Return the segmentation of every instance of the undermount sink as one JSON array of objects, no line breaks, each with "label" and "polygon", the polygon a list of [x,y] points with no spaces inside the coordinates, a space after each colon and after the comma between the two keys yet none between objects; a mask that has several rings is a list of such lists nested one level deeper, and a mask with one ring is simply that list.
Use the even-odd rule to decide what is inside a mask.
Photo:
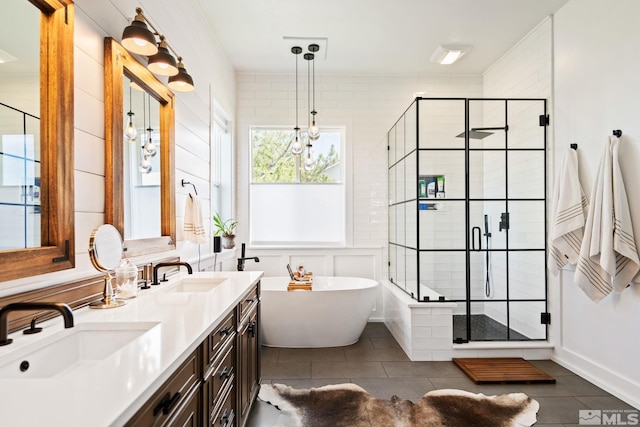
[{"label": "undermount sink", "polygon": [[0,359],[0,379],[43,379],[63,375],[87,364],[96,363],[106,358],[144,334],[160,322],[137,322],[115,323],[107,323],[91,323],[81,324],[71,329],[66,329],[48,338],[25,347]]},{"label": "undermount sink", "polygon": [[212,290],[227,280],[228,279],[223,277],[213,278],[190,278],[186,277],[181,280],[180,283],[170,288],[170,291],[176,292],[193,293],[208,292]]}]

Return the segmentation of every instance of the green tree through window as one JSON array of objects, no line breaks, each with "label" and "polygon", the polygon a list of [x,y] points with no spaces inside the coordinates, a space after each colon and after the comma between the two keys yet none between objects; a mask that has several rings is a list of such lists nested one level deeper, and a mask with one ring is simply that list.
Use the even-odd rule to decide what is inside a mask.
[{"label": "green tree through window", "polygon": [[[339,152],[340,132],[325,131],[318,140],[313,143],[312,153],[317,165],[312,171],[306,171],[301,166],[301,158],[306,155],[306,147],[302,157],[297,157],[291,154],[291,145],[293,141],[294,131],[259,128],[254,128],[251,133],[252,159],[252,183],[291,183],[298,182],[296,176],[296,168],[300,168],[300,177],[299,182],[306,183],[331,183],[340,182],[340,156]],[[306,145],[306,134],[304,136],[302,145]]]}]

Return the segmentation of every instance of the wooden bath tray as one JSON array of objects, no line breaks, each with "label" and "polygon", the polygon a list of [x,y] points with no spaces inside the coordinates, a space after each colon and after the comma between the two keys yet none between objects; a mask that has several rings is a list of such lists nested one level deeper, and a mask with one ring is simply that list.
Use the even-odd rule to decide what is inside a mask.
[{"label": "wooden bath tray", "polygon": [[287,289],[288,291],[297,290],[312,290],[312,282],[289,282]]}]

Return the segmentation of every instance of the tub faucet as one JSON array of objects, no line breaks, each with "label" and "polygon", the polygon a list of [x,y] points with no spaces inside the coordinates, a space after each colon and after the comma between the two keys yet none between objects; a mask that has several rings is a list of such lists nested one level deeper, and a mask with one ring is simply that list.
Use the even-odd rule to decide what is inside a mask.
[{"label": "tub faucet", "polygon": [[189,263],[181,261],[174,262],[161,262],[153,266],[153,281],[150,285],[159,285],[158,276],[158,270],[163,267],[176,266],[184,266],[187,268],[188,274],[192,274],[193,272],[192,268]]},{"label": "tub faucet", "polygon": [[72,311],[68,304],[52,302],[18,302],[6,305],[0,309],[0,346],[9,345],[13,340],[8,338],[8,313],[15,311],[48,310],[55,310],[61,313],[64,320],[64,328],[70,328],[74,326],[74,320]]},{"label": "tub faucet", "polygon": [[242,257],[238,258],[237,265],[237,271],[244,271],[244,264],[246,260],[252,260],[256,262],[256,263],[260,262],[258,257],[245,257],[245,243],[242,243],[241,248],[241,256]]}]

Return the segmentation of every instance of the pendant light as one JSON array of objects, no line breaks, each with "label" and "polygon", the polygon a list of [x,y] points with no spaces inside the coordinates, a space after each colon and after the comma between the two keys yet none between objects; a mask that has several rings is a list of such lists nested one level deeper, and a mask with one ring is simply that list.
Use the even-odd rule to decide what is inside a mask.
[{"label": "pendant light", "polygon": [[317,112],[315,110],[315,53],[319,51],[320,47],[318,44],[310,44],[307,49],[312,52],[313,72],[313,87],[312,91],[313,97],[313,108],[311,112],[312,120],[311,126],[310,126],[308,131],[310,140],[314,141],[318,139],[320,135],[320,130],[316,123],[316,116]]},{"label": "pendant light", "polygon": [[295,73],[295,112],[296,122],[294,130],[295,134],[294,137],[294,141],[291,148],[292,155],[300,155],[303,151],[303,147],[300,141],[300,129],[298,125],[298,55],[302,52],[302,48],[298,46],[291,47],[291,51],[295,56],[296,60]]},{"label": "pendant light", "polygon": [[150,31],[145,22],[145,19],[141,8],[136,8],[136,15],[131,24],[124,29],[122,37],[122,45],[131,52],[142,55],[149,56],[154,55],[158,52],[158,48],[156,45],[156,41],[154,33]]},{"label": "pendant light", "polygon": [[127,114],[129,117],[129,121],[125,131],[125,137],[128,142],[135,142],[137,137],[137,131],[132,121],[134,114],[132,110],[132,89],[130,84],[129,86],[129,100],[130,108]]},{"label": "pendant light", "polygon": [[157,151],[156,147],[153,141],[152,136],[153,130],[151,126],[151,102],[150,95],[148,95],[148,100],[149,100],[148,104],[149,118],[149,127],[147,130],[148,134],[148,138],[144,146],[144,151],[148,156],[152,157],[156,155]]},{"label": "pendant light", "polygon": [[175,76],[169,77],[168,82],[168,86],[173,90],[181,92],[189,92],[194,90],[194,85],[192,77],[188,74],[182,62],[182,57],[178,57],[178,62],[177,67],[179,71]]},{"label": "pendant light", "polygon": [[[144,140],[141,146],[141,161],[138,167],[139,172],[143,174],[147,174],[151,172],[152,168],[150,161],[150,157],[145,153],[144,146]],[[145,104],[145,100],[143,95],[143,128],[146,128]]]},{"label": "pendant light", "polygon": [[[310,133],[308,133],[308,137],[306,146],[307,152],[304,162],[304,169],[309,172],[315,168],[315,163],[312,156],[311,151],[312,146],[311,142]],[[309,121],[311,116],[310,101],[310,64],[314,57],[314,53],[304,53],[304,59],[307,60],[307,66],[308,70],[307,75],[308,79],[307,84],[307,98],[308,104],[307,108],[309,112],[308,119]],[[309,122],[308,123],[309,129],[311,129]]]},{"label": "pendant light", "polygon": [[315,167],[315,162],[312,156],[312,151],[311,153],[312,146],[309,142],[306,147],[307,147],[307,154],[304,161],[304,169],[308,171],[312,171]]},{"label": "pendant light", "polygon": [[147,68],[155,74],[163,76],[172,76],[177,75],[179,71],[177,65],[176,61],[169,51],[168,46],[163,35],[159,35],[160,41],[158,45],[158,52],[154,55],[149,57]]}]

